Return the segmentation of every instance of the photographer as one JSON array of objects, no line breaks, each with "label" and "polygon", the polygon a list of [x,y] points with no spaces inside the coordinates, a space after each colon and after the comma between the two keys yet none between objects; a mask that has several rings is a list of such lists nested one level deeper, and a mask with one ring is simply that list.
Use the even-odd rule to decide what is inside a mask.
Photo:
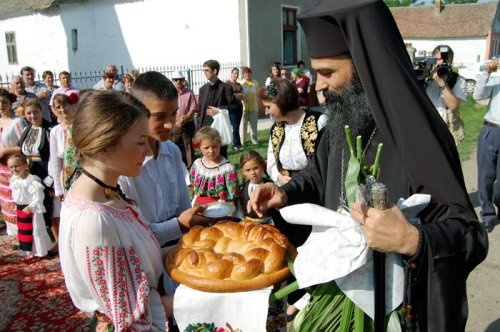
[{"label": "photographer", "polygon": [[459,113],[459,107],[466,99],[466,80],[456,73],[452,71],[453,56],[454,56],[453,50],[447,45],[439,45],[433,50],[432,54],[437,60],[433,73],[433,78],[429,83],[426,89],[427,94],[440,115],[447,125],[454,138],[456,146],[460,144],[464,137],[463,127],[464,125]]},{"label": "photographer", "polygon": [[484,122],[479,135],[477,153],[478,177],[478,191],[481,209],[481,217],[483,225],[489,233],[493,230],[494,224],[498,222],[498,219],[494,204],[498,206],[500,199],[494,195],[493,185],[496,180],[499,185],[499,178],[500,174],[499,170],[500,162],[498,154],[498,147],[500,147],[500,77],[491,75],[491,73],[497,71],[498,63],[498,59],[487,64],[481,77],[477,83],[472,97],[476,100],[490,99],[488,107],[488,111],[484,117]]}]

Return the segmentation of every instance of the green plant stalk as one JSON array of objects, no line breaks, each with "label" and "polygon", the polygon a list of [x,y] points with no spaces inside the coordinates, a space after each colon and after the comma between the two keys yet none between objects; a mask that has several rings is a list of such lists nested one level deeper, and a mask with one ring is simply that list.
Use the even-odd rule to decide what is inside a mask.
[{"label": "green plant stalk", "polygon": [[343,306],[339,331],[349,331],[349,326],[350,328],[354,307],[354,305],[352,301],[345,299],[347,300],[344,300]]},{"label": "green plant stalk", "polygon": [[279,300],[280,300],[289,294],[299,289],[297,281],[294,281],[276,292],[271,294],[269,299],[269,303],[273,303]]},{"label": "green plant stalk", "polygon": [[345,132],[347,141],[351,155],[352,156],[356,156],[356,154],[353,141],[352,136],[350,129],[351,128],[347,125],[345,125]]},{"label": "green plant stalk", "polygon": [[380,163],[381,155],[383,147],[383,143],[379,143],[374,163],[371,168],[370,172],[374,177],[378,179],[379,172],[380,168]]},{"label": "green plant stalk", "polygon": [[364,331],[365,329],[365,313],[357,306],[355,306],[354,313],[354,325],[356,330],[359,331]]}]

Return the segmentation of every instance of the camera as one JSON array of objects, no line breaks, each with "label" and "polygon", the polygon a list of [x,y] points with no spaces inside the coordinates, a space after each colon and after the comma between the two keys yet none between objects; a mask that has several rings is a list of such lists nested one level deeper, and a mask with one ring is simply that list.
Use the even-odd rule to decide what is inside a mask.
[{"label": "camera", "polygon": [[449,50],[448,46],[440,46],[439,49],[440,54],[443,61],[441,64],[436,67],[436,72],[439,77],[446,80],[446,79],[450,77],[453,71],[451,66],[449,63],[449,58],[448,54]]},{"label": "camera", "polygon": [[414,71],[416,75],[419,82],[425,87],[427,83],[432,77],[432,70],[433,66],[437,63],[437,58],[432,56],[425,56],[417,57],[413,58],[413,63]]},{"label": "camera", "polygon": [[437,74],[440,78],[445,79],[446,79],[451,75],[452,71],[452,66],[447,63],[442,63],[441,65],[437,66],[436,71]]}]

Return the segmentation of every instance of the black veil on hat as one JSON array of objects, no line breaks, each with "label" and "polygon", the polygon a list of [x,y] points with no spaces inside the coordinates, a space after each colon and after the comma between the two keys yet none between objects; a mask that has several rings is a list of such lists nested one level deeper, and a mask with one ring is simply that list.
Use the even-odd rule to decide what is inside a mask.
[{"label": "black veil on hat", "polygon": [[412,191],[431,194],[433,201],[443,204],[450,203],[458,204],[471,211],[474,218],[476,217],[466,191],[459,158],[453,138],[417,79],[401,36],[392,15],[382,0],[321,0],[297,17],[305,33],[309,55],[314,58],[350,54],[366,93],[377,126],[386,144],[391,144],[397,152],[407,171]]}]

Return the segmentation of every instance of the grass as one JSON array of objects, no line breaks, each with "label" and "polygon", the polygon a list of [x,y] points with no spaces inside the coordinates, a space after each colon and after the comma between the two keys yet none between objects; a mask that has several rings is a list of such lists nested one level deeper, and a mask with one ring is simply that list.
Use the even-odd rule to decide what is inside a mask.
[{"label": "grass", "polygon": [[[478,135],[483,122],[483,118],[487,110],[486,106],[475,103],[475,102],[470,94],[467,100],[460,108],[460,114],[464,122],[464,140],[458,147],[458,151],[462,162],[470,159],[472,151],[476,148]],[[249,138],[247,134],[247,143],[242,150],[234,151],[231,145],[228,149],[228,158],[233,165],[235,165],[241,180],[243,179],[240,171],[239,162],[240,157],[245,150],[255,150],[260,153],[263,158],[267,160],[267,153],[269,134],[269,129],[258,131],[258,145],[252,145],[248,142]],[[195,158],[202,156],[197,149],[195,154]]]},{"label": "grass", "polygon": [[475,149],[477,145],[477,141],[480,129],[483,123],[483,118],[487,110],[486,106],[475,103],[475,102],[469,94],[466,103],[462,104],[460,108],[460,114],[464,122],[464,139],[458,147],[458,151],[460,156],[461,163],[471,158],[471,152]]}]

